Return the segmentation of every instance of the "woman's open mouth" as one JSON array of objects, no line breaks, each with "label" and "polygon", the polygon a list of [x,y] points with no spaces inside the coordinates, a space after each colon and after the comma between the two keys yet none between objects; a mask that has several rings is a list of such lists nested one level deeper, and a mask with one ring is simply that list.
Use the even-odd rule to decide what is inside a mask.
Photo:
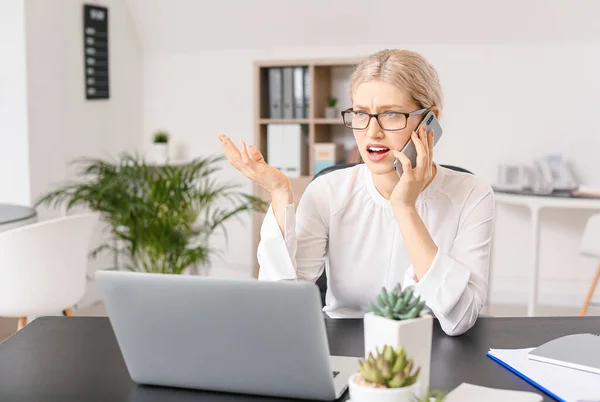
[{"label": "woman's open mouth", "polygon": [[366,149],[368,154],[369,160],[376,162],[386,158],[386,157],[390,151],[391,150],[387,147],[380,144],[369,144]]}]

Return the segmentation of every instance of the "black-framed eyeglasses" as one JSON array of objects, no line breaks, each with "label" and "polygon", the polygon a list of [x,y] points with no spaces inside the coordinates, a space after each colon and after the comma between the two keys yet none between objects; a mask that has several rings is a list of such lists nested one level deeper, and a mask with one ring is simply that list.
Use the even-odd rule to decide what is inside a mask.
[{"label": "black-framed eyeglasses", "polygon": [[367,128],[372,118],[375,117],[381,129],[388,131],[396,131],[404,129],[407,125],[408,118],[414,115],[419,115],[424,113],[430,109],[424,108],[408,113],[389,111],[373,114],[361,111],[355,111],[350,108],[341,112],[345,126],[355,130],[363,130]]}]

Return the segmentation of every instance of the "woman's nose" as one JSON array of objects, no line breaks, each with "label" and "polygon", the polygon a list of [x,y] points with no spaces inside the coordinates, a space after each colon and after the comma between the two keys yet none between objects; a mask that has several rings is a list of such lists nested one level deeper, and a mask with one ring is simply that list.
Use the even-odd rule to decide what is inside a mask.
[{"label": "woman's nose", "polygon": [[373,116],[370,119],[370,120],[369,124],[367,128],[367,135],[371,138],[379,138],[383,137],[384,133],[379,124],[378,120]]}]

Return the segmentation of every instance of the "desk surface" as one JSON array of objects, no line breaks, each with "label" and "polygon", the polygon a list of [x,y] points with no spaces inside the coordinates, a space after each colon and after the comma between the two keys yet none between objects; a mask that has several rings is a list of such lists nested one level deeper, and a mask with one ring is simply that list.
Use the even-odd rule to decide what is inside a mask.
[{"label": "desk surface", "polygon": [[7,224],[29,219],[35,216],[36,212],[34,208],[24,206],[9,204],[0,204],[0,225]]},{"label": "desk surface", "polygon": [[[184,402],[200,400],[204,402],[263,401],[282,401],[283,399],[192,391],[156,387],[138,386],[130,379],[109,322],[107,318],[75,317],[50,317],[37,319],[18,333],[0,344],[0,401],[39,402],[104,401],[121,402]],[[582,332],[596,332],[600,326],[600,317],[554,318],[480,318],[475,326],[465,335],[454,338],[446,336],[436,322],[434,326],[431,379],[431,388],[448,391],[465,382],[492,387],[540,392],[484,355],[489,348],[522,348],[535,346],[559,336]],[[363,349],[363,331],[362,320],[326,320],[331,354],[359,357]]]},{"label": "desk surface", "polygon": [[578,209],[588,209],[595,210],[600,209],[600,198],[576,197],[554,196],[520,194],[507,192],[495,191],[495,199],[498,203],[517,205],[522,205],[531,207],[544,208]]}]

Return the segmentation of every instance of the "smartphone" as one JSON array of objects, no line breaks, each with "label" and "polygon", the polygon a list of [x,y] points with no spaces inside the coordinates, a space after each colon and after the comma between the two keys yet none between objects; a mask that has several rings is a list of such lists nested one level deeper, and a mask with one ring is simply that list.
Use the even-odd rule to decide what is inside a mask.
[{"label": "smartphone", "polygon": [[[442,135],[443,131],[440,124],[435,115],[432,111],[429,111],[423,118],[417,127],[416,132],[418,133],[424,123],[425,123],[427,132],[433,131],[434,141],[434,147]],[[402,151],[409,159],[413,168],[417,166],[417,151],[414,143],[412,137],[402,150]],[[397,159],[395,159],[393,165],[395,171],[397,172],[398,176],[401,176],[403,172],[402,163]]]}]

